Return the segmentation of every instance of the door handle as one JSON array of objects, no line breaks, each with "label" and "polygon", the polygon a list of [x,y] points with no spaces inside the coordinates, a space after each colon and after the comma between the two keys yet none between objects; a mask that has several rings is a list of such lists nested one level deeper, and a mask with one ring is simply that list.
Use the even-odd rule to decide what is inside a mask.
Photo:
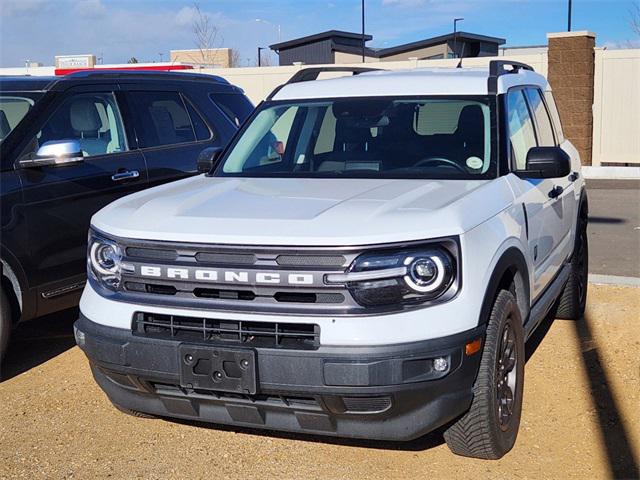
[{"label": "door handle", "polygon": [[114,181],[121,181],[129,179],[134,179],[139,177],[140,176],[139,171],[135,170],[130,170],[132,171],[126,171],[120,172],[113,174],[111,178],[113,182]]},{"label": "door handle", "polygon": [[557,185],[553,187],[553,188],[548,194],[549,198],[553,199],[557,198],[563,193],[564,189],[562,186]]}]

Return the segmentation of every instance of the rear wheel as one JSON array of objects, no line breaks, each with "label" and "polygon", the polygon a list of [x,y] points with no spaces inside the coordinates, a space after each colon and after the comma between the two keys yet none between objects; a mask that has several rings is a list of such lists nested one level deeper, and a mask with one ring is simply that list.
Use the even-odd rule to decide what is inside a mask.
[{"label": "rear wheel", "polygon": [[490,314],[478,376],[473,388],[474,397],[469,411],[445,431],[444,438],[451,451],[459,455],[484,459],[499,459],[512,449],[516,440],[521,416],[525,358],[524,351],[524,335],[521,317],[515,298],[511,292],[501,290],[497,296]]},{"label": "rear wheel", "polygon": [[587,221],[586,214],[582,214],[578,220],[578,228],[576,234],[576,240],[573,254],[570,265],[570,274],[562,293],[559,298],[556,309],[556,318],[577,320],[583,317],[586,306],[586,302],[588,285],[588,252]]},{"label": "rear wheel", "polygon": [[0,288],[0,363],[1,363],[7,348],[12,327],[12,322],[11,307],[9,303],[9,300],[3,289]]}]

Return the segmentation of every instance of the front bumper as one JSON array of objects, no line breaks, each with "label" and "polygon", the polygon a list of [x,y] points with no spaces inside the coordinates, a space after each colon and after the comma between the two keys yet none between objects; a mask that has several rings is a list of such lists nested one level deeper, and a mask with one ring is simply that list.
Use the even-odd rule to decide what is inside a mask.
[{"label": "front bumper", "polygon": [[[472,387],[478,371],[481,352],[468,356],[463,352],[467,343],[484,336],[484,326],[443,338],[394,345],[366,347],[322,346],[315,350],[299,350],[279,348],[255,348],[257,391],[253,395],[199,390],[181,387],[180,342],[134,336],[130,330],[108,327],[93,322],[81,314],[74,327],[78,343],[89,359],[94,377],[111,401],[118,406],[155,415],[247,427],[346,437],[388,440],[410,440],[421,436],[454,419],[469,408],[472,398]],[[433,358],[444,357],[449,361],[447,370],[439,373],[433,369]],[[237,348],[238,345],[202,343],[198,345]]]}]

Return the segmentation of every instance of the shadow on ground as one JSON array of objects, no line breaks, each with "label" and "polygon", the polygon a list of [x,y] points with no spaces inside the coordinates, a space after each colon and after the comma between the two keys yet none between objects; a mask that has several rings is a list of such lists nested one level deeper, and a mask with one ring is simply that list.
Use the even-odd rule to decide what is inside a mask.
[{"label": "shadow on ground", "polygon": [[4,381],[40,365],[54,357],[75,346],[72,325],[78,317],[78,309],[74,308],[22,323],[12,334],[8,350],[0,368],[0,381]]}]

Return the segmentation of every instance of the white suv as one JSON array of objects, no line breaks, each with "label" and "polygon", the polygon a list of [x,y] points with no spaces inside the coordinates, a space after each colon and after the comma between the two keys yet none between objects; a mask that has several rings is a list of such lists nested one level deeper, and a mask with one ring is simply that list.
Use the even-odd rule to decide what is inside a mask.
[{"label": "white suv", "polygon": [[[460,455],[498,459],[514,446],[521,416],[526,340],[548,313],[578,320],[584,311],[587,285],[587,199],[577,151],[563,135],[549,84],[527,65],[499,60],[486,69],[422,69],[403,71],[333,68],[304,69],[260,105],[223,153],[213,150],[199,160],[206,174],[146,190],[116,201],[93,216],[88,255],[89,280],[81,301],[75,340],[88,356],[95,379],[118,408],[131,414],[175,417],[241,426],[370,439],[411,440],[442,426],[449,448]],[[317,80],[323,70],[352,70],[354,76]]]}]

